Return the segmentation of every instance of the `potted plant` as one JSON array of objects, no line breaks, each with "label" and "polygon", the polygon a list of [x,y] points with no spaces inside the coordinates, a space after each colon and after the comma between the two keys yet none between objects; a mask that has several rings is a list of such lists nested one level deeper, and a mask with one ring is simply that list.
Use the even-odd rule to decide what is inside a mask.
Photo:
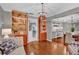
[{"label": "potted plant", "polygon": [[75,28],[73,27],[71,27],[71,32],[74,32],[75,30]]}]

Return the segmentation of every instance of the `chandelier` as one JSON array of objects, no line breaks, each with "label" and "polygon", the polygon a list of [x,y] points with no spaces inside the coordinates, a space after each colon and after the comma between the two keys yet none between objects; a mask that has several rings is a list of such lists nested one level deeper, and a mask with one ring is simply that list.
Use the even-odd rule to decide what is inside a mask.
[{"label": "chandelier", "polygon": [[44,3],[41,3],[42,9],[41,7],[41,12],[38,13],[42,16],[43,16],[47,14],[47,11],[46,13],[44,7],[45,7]]}]

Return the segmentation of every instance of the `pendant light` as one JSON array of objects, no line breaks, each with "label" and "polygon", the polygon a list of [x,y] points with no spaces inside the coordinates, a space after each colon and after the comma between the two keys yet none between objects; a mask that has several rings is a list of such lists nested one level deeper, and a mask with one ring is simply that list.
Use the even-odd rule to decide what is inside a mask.
[{"label": "pendant light", "polygon": [[43,7],[45,7],[44,3],[41,3],[42,8],[41,6],[41,12],[38,13],[42,16],[46,16],[47,12],[45,12],[45,8]]}]

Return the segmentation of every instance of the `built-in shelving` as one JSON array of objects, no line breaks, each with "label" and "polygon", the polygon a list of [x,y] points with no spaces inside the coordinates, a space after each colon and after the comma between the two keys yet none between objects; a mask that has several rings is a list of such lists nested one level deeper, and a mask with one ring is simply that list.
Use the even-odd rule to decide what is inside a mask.
[{"label": "built-in shelving", "polygon": [[13,34],[18,35],[23,34],[27,34],[28,30],[27,32],[28,26],[27,28],[28,24],[28,19],[27,14],[19,11],[13,10],[12,13],[12,30]]}]

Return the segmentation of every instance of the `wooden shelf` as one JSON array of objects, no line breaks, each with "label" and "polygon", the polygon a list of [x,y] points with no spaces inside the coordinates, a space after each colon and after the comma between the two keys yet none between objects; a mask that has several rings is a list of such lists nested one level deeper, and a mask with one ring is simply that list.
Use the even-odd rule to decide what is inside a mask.
[{"label": "wooden shelf", "polygon": [[12,12],[12,30],[13,34],[19,35],[23,34],[27,34],[28,30],[28,18],[26,13],[14,10]]},{"label": "wooden shelf", "polygon": [[[47,37],[46,26],[46,17],[44,16],[39,16],[38,20],[38,24],[39,34],[39,41],[47,41]],[[42,20],[42,18],[43,18],[43,19]]]}]

